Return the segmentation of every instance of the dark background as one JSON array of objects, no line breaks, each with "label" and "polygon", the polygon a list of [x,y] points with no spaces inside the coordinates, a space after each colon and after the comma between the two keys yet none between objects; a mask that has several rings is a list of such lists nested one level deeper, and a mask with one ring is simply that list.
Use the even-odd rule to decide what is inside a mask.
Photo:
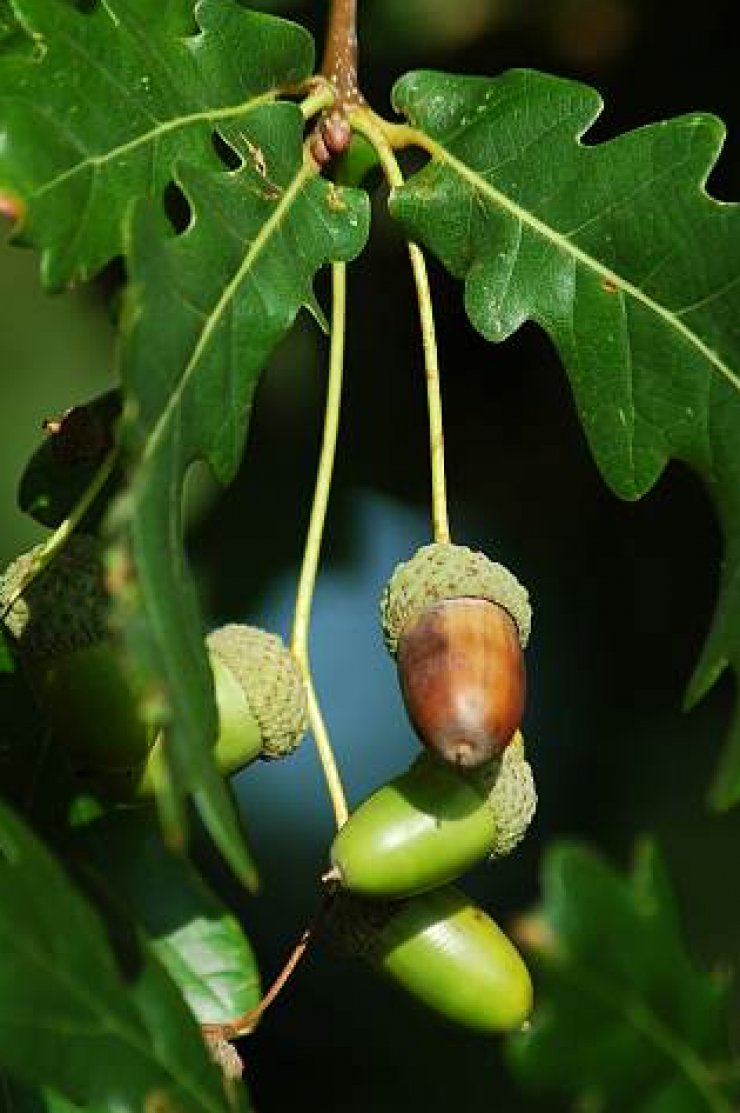
[{"label": "dark background", "polygon": [[[638,834],[656,834],[672,870],[693,951],[705,967],[736,966],[739,958],[737,859],[740,811],[717,817],[707,811],[706,796],[731,711],[735,685],[729,676],[687,717],[679,708],[711,617],[722,542],[701,484],[676,466],[639,505],[618,503],[597,475],[574,414],[565,376],[544,335],[529,326],[500,348],[486,344],[466,323],[458,287],[432,264],[442,362],[452,525],[456,538],[504,560],[530,588],[535,605],[526,734],[541,796],[533,832],[514,860],[474,872],[465,884],[502,923],[537,900],[539,861],[550,839],[565,836],[586,840],[624,868]],[[382,194],[377,199],[372,245],[350,272],[350,330],[344,417],[323,570],[315,605],[314,656],[318,687],[353,802],[408,763],[415,750],[377,630],[376,599],[392,567],[428,539],[428,466],[422,369],[411,283],[400,238],[383,213]],[[511,66],[536,67],[589,82],[602,91],[607,107],[590,138],[601,139],[644,123],[699,108],[723,117],[731,134],[709,190],[725,200],[738,194],[737,42],[728,26],[728,5],[706,0],[699,6],[627,0],[368,0],[360,4],[364,88],[376,109],[385,113],[394,77],[417,66],[493,75]],[[446,1028],[356,963],[338,961],[318,947],[243,1050],[257,1106],[264,1113],[303,1107],[352,1113],[489,1108],[505,1113],[560,1109],[551,1099],[527,1099],[506,1074],[499,1045]],[[287,634],[320,434],[327,345],[306,320],[276,353],[260,388],[244,468],[230,491],[217,495],[203,476],[192,487],[191,553],[208,625],[237,620],[261,622]],[[105,388],[113,379],[113,338],[101,290],[80,291],[52,301],[37,292],[36,261],[29,253],[0,248],[0,414],[0,557],[8,560],[40,533],[14,509],[14,485],[44,418]],[[267,983],[314,910],[333,825],[310,740],[290,764],[248,769],[236,785],[264,882],[260,898],[240,904]],[[326,4],[262,4],[320,31]]]}]

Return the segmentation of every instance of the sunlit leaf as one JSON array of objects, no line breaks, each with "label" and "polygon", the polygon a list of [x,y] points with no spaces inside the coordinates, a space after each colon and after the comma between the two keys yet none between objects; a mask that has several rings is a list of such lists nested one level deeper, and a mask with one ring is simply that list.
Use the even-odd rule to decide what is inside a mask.
[{"label": "sunlit leaf", "polygon": [[200,1025],[229,1024],[254,1008],[260,1000],[260,982],[253,951],[237,919],[213,893],[185,857],[167,852],[151,808],[133,808],[114,811],[81,829],[73,844],[76,859],[92,874],[97,885],[108,891],[114,904],[120,903],[146,934],[153,950],[180,990]]}]

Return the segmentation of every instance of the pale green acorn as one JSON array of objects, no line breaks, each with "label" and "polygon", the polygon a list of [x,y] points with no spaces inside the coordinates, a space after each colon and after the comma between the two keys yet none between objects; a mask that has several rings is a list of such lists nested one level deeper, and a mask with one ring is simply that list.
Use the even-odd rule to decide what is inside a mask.
[{"label": "pale green acorn", "polygon": [[496,923],[464,893],[450,885],[405,900],[375,901],[340,892],[334,899],[328,925],[330,940],[337,949],[363,959],[429,1009],[452,1023],[489,1035],[516,1030],[524,1024],[532,1010],[533,988],[527,967],[511,941]]},{"label": "pale green acorn", "polygon": [[424,892],[458,878],[469,868],[488,857],[499,858],[511,852],[524,837],[536,809],[536,792],[531,768],[525,757],[523,740],[519,734],[500,758],[477,770],[461,770],[443,762],[431,754],[422,754],[406,772],[380,788],[355,810],[335,838],[331,850],[333,875],[345,889],[370,897],[401,898]]}]

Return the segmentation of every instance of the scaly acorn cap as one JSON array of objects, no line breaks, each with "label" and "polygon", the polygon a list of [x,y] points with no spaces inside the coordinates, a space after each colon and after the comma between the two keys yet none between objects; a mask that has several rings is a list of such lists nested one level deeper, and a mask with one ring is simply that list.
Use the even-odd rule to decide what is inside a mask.
[{"label": "scaly acorn cap", "polygon": [[535,814],[537,803],[536,787],[531,767],[525,756],[524,742],[521,733],[517,733],[504,752],[491,775],[492,779],[487,802],[493,813],[495,826],[495,840],[489,854],[491,860],[503,857],[511,853],[523,839]]},{"label": "scaly acorn cap", "polygon": [[521,646],[526,646],[531,628],[531,610],[527,590],[505,566],[491,561],[484,553],[449,543],[434,543],[419,548],[410,560],[397,566],[384,590],[380,605],[381,621],[386,645],[392,656],[396,656],[399,640],[405,628],[425,607],[445,599],[466,597],[486,599],[502,607],[512,618],[517,627]]},{"label": "scaly acorn cap", "polygon": [[256,627],[237,624],[229,624],[210,633],[206,639],[207,648],[234,676],[242,688],[251,712],[259,725],[263,747],[260,756],[265,759],[281,758],[290,754],[298,747],[308,727],[306,699],[304,685],[295,659],[280,637]]},{"label": "scaly acorn cap", "polygon": [[[99,541],[91,535],[75,533],[50,565],[33,580],[13,604],[4,620],[4,624],[17,643],[23,657],[27,659],[57,658],[101,641],[107,637],[106,618],[108,601],[103,578],[102,550]],[[20,587],[24,586],[43,548],[40,544],[11,563],[0,579],[0,613]]]}]

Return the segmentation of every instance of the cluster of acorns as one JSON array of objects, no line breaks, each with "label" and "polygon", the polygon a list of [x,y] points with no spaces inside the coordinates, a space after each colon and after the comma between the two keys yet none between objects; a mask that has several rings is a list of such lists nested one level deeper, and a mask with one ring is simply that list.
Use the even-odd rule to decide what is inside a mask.
[{"label": "cluster of acorns", "polygon": [[[530,610],[526,591],[508,571],[481,554],[453,544],[427,545],[395,570],[380,602],[385,641],[397,664],[403,698],[415,730],[427,748],[404,774],[382,787],[357,808],[333,841],[328,881],[338,890],[331,907],[330,934],[342,947],[368,960],[432,1009],[458,1023],[487,1033],[519,1028],[531,1010],[532,988],[528,972],[516,949],[499,927],[451,882],[479,861],[508,854],[523,838],[536,807],[535,788],[519,730],[525,689],[522,649],[529,635]],[[9,609],[4,621],[57,740],[64,747],[78,775],[98,792],[129,803],[151,795],[161,746],[140,710],[107,631],[107,599],[99,541],[79,534]],[[232,774],[255,759],[284,757],[297,747],[307,728],[304,686],[293,656],[277,636],[249,626],[227,625],[206,637],[220,722],[215,755],[222,773]],[[0,581],[1,610],[27,577],[34,550],[11,565]]]}]

